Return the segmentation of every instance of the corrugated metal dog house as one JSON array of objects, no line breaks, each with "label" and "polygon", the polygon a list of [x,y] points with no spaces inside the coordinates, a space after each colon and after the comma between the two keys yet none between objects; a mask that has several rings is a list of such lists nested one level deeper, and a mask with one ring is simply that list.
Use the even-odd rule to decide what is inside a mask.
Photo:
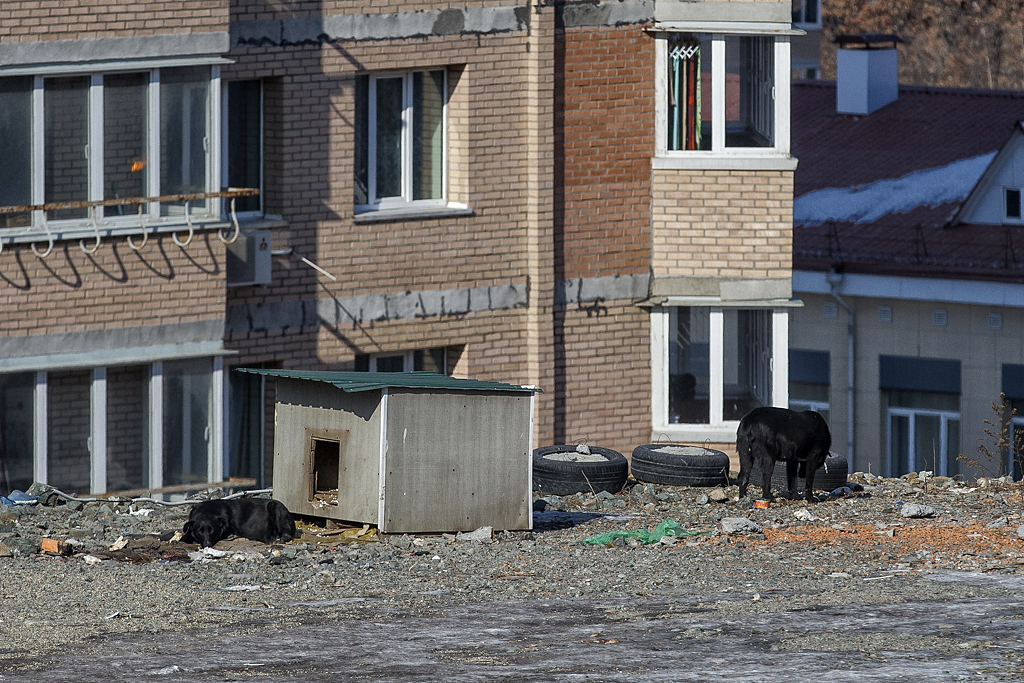
[{"label": "corrugated metal dog house", "polygon": [[402,373],[329,372],[244,369],[240,371],[277,377],[273,486],[274,496],[294,513],[376,525],[384,533],[415,533],[469,531],[484,526],[517,531],[532,528],[532,439],[534,388],[474,380],[458,379],[428,372]]}]

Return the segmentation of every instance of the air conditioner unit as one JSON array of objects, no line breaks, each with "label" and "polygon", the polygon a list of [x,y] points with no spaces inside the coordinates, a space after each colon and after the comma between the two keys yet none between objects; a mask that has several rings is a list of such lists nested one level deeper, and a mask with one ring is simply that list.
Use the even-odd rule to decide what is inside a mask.
[{"label": "air conditioner unit", "polygon": [[235,242],[227,245],[226,278],[228,287],[268,284],[271,280],[271,232],[267,230],[256,230],[240,233]]}]

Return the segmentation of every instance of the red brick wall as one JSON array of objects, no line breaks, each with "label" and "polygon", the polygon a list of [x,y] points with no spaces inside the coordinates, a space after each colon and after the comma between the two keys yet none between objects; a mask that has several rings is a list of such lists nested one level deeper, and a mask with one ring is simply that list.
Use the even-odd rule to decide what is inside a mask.
[{"label": "red brick wall", "polygon": [[556,95],[556,272],[561,268],[561,278],[570,278],[648,272],[650,260],[650,205],[651,159],[654,154],[654,41],[637,26],[611,28],[571,29],[556,37],[555,91]]}]

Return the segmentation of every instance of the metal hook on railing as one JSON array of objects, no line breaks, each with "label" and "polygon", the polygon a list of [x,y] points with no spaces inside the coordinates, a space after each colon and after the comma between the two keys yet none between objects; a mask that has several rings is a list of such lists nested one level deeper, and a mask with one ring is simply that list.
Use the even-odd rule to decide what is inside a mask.
[{"label": "metal hook on railing", "polygon": [[45,252],[40,253],[37,249],[36,242],[32,242],[31,247],[32,251],[38,258],[43,259],[47,258],[53,250],[54,244],[54,240],[47,223],[46,218],[46,212],[42,211],[42,226],[46,233],[48,241],[48,247]]},{"label": "metal hook on railing", "polygon": [[172,241],[178,246],[183,248],[188,246],[192,240],[194,235],[194,230],[190,215],[190,201],[186,200],[184,204],[184,209],[185,217],[188,228],[188,236],[186,240],[180,241],[175,230],[172,234]]},{"label": "metal hook on railing", "polygon": [[101,244],[101,237],[99,232],[97,219],[96,215],[98,206],[91,206],[91,222],[95,236],[95,244],[91,249],[86,247],[84,238],[80,240],[80,247],[83,252],[88,255],[96,254]]},{"label": "metal hook on railing", "polygon": [[138,245],[133,242],[131,234],[127,238],[127,242],[130,248],[135,251],[141,250],[148,243],[148,232],[144,223],[143,212],[143,204],[139,203],[139,213],[138,211],[140,225],[142,230],[143,238],[142,242]]},{"label": "metal hook on railing", "polygon": [[222,228],[218,230],[218,237],[222,243],[229,244],[233,244],[237,239],[240,233],[240,229],[235,208],[235,197],[232,197],[230,204],[230,215],[234,230],[231,238],[229,239],[225,238]]}]

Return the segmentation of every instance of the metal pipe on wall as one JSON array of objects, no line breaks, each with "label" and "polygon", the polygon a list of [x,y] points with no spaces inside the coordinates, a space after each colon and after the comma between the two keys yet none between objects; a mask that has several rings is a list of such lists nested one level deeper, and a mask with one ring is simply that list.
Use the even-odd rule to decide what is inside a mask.
[{"label": "metal pipe on wall", "polygon": [[830,289],[831,295],[835,300],[846,312],[848,316],[848,345],[847,358],[848,364],[847,391],[848,395],[847,416],[847,458],[849,471],[853,471],[855,428],[855,317],[853,308],[842,299],[837,290],[843,279],[843,274],[832,269],[826,276]]}]

